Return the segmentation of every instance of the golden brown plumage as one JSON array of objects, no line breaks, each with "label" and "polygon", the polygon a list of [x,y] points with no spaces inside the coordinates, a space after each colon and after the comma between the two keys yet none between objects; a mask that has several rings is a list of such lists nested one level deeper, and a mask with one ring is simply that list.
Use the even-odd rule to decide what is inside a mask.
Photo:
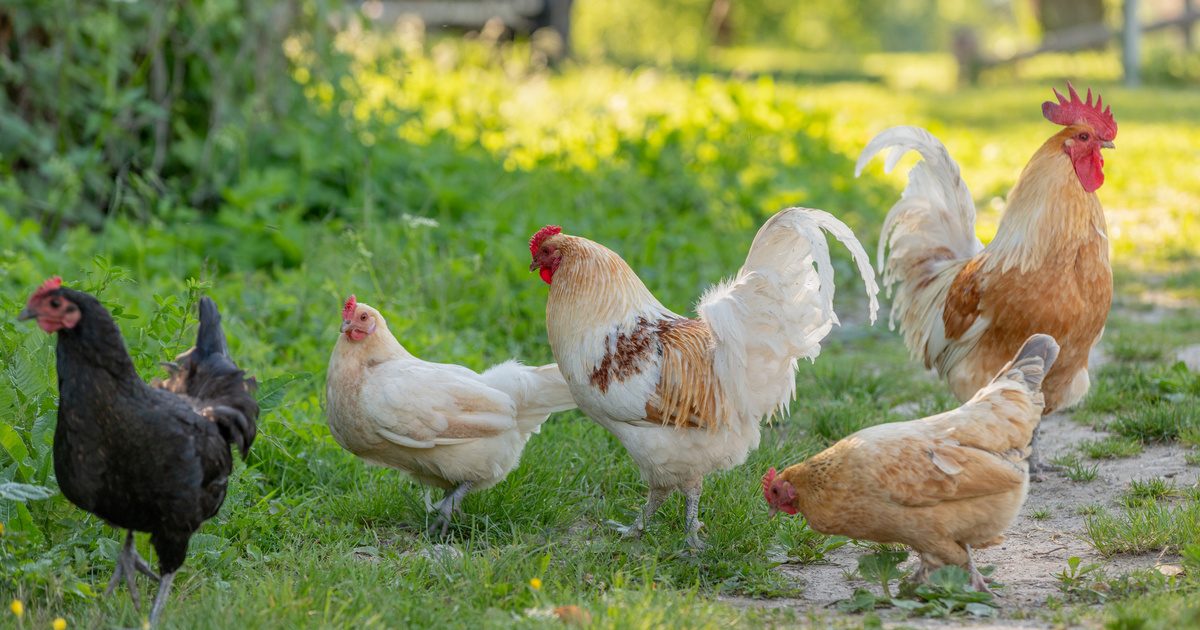
[{"label": "golden brown plumage", "polygon": [[1074,405],[1088,392],[1088,352],[1099,341],[1111,305],[1112,281],[1105,216],[1095,191],[1103,183],[1101,148],[1111,148],[1117,125],[1099,104],[1080,101],[1072,88],[1070,98],[1043,106],[1046,117],[1066,127],[1046,141],[1026,165],[1011,193],[995,238],[985,249],[974,235],[975,209],[970,195],[945,147],[924,129],[903,126],[882,132],[863,150],[858,171],[880,150],[893,146],[888,168],[907,150],[917,150],[925,159],[911,170],[908,186],[885,220],[878,258],[885,286],[896,291],[891,313],[913,355],[944,377],[957,399],[964,401],[985,385],[1027,337],[1038,332],[1051,335],[1062,345],[1062,353],[1043,385],[1046,413]]},{"label": "golden brown plumage", "polygon": [[1042,414],[1043,400],[1040,390],[1045,372],[1053,367],[1060,347],[1047,335],[1032,336],[985,388],[956,410],[923,419],[873,426],[851,435],[804,462],[790,467],[777,475],[772,468],[764,478],[764,494],[772,511],[801,512],[815,531],[877,542],[907,544],[921,555],[921,574],[946,564],[961,565],[972,573],[974,585],[981,590],[987,587],[971,562],[970,549],[996,544],[1019,512],[1028,488],[1027,461],[1028,445]]}]

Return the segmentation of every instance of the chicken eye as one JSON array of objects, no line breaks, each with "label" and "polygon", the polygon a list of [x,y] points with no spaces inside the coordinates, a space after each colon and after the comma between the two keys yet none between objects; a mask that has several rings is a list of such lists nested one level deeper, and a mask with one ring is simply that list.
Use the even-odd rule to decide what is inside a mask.
[{"label": "chicken eye", "polygon": [[1090,136],[1088,133],[1084,132],[1084,133],[1079,134],[1078,138],[1082,141],[1084,141],[1085,142],[1089,140]]},{"label": "chicken eye", "polygon": [[60,307],[61,305],[61,301],[57,298],[53,298],[50,302],[51,307],[56,309]]},{"label": "chicken eye", "polygon": [[367,317],[367,316],[365,313],[359,316],[360,321],[366,321]]}]

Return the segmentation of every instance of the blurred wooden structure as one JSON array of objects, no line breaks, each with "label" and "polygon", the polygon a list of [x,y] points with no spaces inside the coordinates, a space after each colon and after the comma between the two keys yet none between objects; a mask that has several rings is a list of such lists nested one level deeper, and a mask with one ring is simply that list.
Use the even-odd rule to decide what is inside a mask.
[{"label": "blurred wooden structure", "polygon": [[1102,22],[1082,24],[1046,34],[1041,45],[1036,48],[1001,57],[992,57],[982,51],[977,33],[970,29],[961,29],[955,34],[953,48],[958,64],[960,84],[974,84],[984,70],[1012,64],[1049,52],[1070,52],[1101,47],[1120,37],[1122,44],[1122,59],[1126,85],[1135,86],[1139,84],[1140,40],[1143,34],[1168,29],[1179,29],[1189,50],[1193,47],[1191,31],[1193,25],[1200,21],[1200,11],[1195,0],[1183,0],[1181,14],[1140,25],[1137,19],[1139,0],[1123,0],[1123,27],[1118,30],[1111,29]]},{"label": "blurred wooden structure", "polygon": [[415,15],[425,23],[427,28],[454,30],[479,30],[493,20],[498,20],[508,30],[516,33],[531,34],[541,29],[549,29],[556,32],[562,44],[554,58],[562,58],[570,55],[571,8],[574,0],[371,0],[363,3],[364,13],[368,5],[374,5],[369,13],[373,20],[388,22],[394,21],[406,15]]}]

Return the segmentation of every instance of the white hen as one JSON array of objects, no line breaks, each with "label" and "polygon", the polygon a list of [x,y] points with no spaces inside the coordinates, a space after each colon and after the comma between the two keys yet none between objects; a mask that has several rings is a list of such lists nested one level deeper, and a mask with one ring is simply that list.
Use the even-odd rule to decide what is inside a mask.
[{"label": "white hen", "polygon": [[379,311],[350,297],[343,310],[343,324],[331,357],[327,376],[328,422],[332,435],[342,447],[368,462],[403,470],[423,485],[445,489],[446,495],[436,508],[439,513],[429,532],[446,534],[452,516],[469,491],[487,488],[502,481],[517,465],[526,442],[551,413],[575,408],[570,392],[555,364],[531,368],[514,361],[504,362],[480,374],[460,365],[432,363],[416,358],[395,339]]}]

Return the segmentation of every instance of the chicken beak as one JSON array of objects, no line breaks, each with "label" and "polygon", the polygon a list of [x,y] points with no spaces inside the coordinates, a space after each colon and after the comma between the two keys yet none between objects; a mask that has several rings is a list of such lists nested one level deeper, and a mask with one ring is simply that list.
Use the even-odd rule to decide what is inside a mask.
[{"label": "chicken beak", "polygon": [[769,510],[769,520],[773,520],[776,516],[780,510],[776,506],[771,506]]},{"label": "chicken beak", "polygon": [[31,306],[27,306],[21,310],[17,317],[17,321],[24,321],[37,318],[37,313]]},{"label": "chicken beak", "polygon": [[533,260],[535,261],[532,261],[529,267],[529,271],[532,272],[536,271],[540,268],[540,264],[537,260]]},{"label": "chicken beak", "polygon": [[351,325],[352,322],[348,320],[345,320],[341,325],[340,329],[340,333],[344,333],[348,330]]},{"label": "chicken beak", "polygon": [[1115,145],[1113,141],[1102,141],[1100,144],[1101,147],[1109,149],[1115,149]]}]

